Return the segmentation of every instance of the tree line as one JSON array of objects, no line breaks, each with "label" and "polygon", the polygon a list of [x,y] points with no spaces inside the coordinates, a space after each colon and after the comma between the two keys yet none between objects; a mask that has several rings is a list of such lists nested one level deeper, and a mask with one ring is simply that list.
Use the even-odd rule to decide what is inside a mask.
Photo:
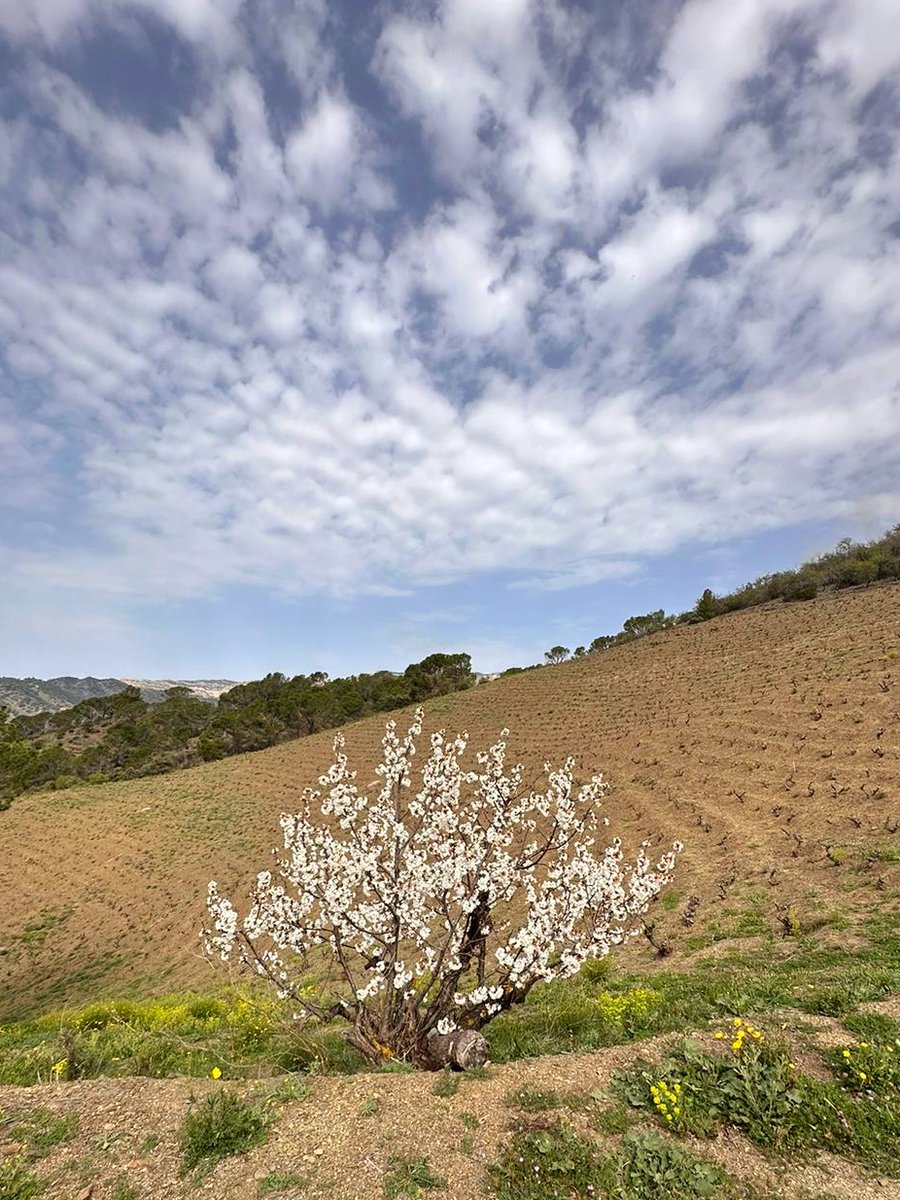
[{"label": "tree line", "polygon": [[370,714],[382,712],[471,686],[475,681],[469,654],[434,654],[408,666],[402,674],[386,671],[334,679],[321,672],[290,677],[274,672],[259,680],[239,685],[222,694],[216,707],[196,697],[186,687],[170,687],[161,703],[146,702],[137,687],[128,687],[114,695],[88,699],[64,711],[15,717],[0,708],[0,809],[21,792],[40,787],[67,787],[83,781],[93,783],[161,773],[268,746],[338,726]]},{"label": "tree line", "polygon": [[[774,601],[794,602],[814,599],[817,595],[856,586],[868,586],[879,581],[900,580],[900,523],[879,538],[868,542],[856,542],[849,538],[842,539],[834,549],[795,568],[762,576],[729,593],[717,596],[710,587],[705,589],[692,609],[677,615],[668,615],[661,610],[627,618],[618,634],[597,636],[588,646],[579,646],[573,651],[562,645],[555,645],[545,652],[545,662],[534,666],[552,665],[602,651],[644,635],[682,624],[694,624],[723,614]],[[534,667],[513,667],[503,674],[517,673]]]}]

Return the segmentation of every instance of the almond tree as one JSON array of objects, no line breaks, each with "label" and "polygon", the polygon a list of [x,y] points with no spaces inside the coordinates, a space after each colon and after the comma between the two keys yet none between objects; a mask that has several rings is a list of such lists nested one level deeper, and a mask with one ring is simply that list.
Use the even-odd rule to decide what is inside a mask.
[{"label": "almond tree", "polygon": [[[524,785],[521,766],[505,767],[507,730],[491,748],[476,754],[474,769],[462,767],[468,737],[434,733],[414,788],[413,760],[424,719],[420,708],[405,735],[398,734],[395,720],[387,723],[377,781],[370,790],[358,789],[339,734],[334,741],[334,763],[320,779],[321,790],[305,789],[299,813],[281,815],[285,851],[274,870],[259,873],[244,921],[212,881],[209,886],[210,928],[203,932],[207,951],[226,961],[234,957],[270,982],[306,1016],[323,1021],[339,1017],[349,1022],[348,1040],[373,1062],[388,1054],[426,1068],[481,1065],[488,1051],[480,1030],[499,1013],[523,1001],[536,983],[572,976],[588,958],[599,958],[635,931],[630,925],[672,875],[679,842],[653,867],[643,845],[634,864],[625,864],[618,838],[605,848],[596,846],[597,810],[608,786],[600,775],[576,787],[572,757],[555,769],[546,763],[544,791]],[[306,967],[330,959],[337,979],[334,1002],[324,1002],[302,983]]]}]

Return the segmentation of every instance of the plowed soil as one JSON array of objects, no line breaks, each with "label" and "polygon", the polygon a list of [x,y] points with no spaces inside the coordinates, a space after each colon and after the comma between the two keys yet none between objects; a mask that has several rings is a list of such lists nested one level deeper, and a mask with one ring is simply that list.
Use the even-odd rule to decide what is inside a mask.
[{"label": "plowed soil", "polygon": [[[900,585],[883,585],[796,604],[776,604],[657,634],[596,656],[499,680],[427,704],[427,728],[467,729],[476,748],[508,726],[510,753],[538,773],[542,762],[575,754],[584,777],[601,770],[613,784],[607,807],[611,828],[632,850],[644,837],[663,847],[678,838],[686,844],[677,879],[678,910],[659,914],[659,932],[682,942],[691,932],[681,919],[690,904],[696,929],[737,920],[751,897],[754,919],[777,929],[779,920],[839,912],[851,919],[900,882]],[[207,881],[214,876],[226,892],[240,897],[279,840],[278,817],[330,761],[331,732],[263,751],[161,777],[19,797],[0,820],[0,1018],[100,996],[155,993],[218,982],[198,948]],[[383,720],[375,717],[344,728],[352,761],[365,781],[377,762]],[[635,943],[634,955],[653,954]]]}]

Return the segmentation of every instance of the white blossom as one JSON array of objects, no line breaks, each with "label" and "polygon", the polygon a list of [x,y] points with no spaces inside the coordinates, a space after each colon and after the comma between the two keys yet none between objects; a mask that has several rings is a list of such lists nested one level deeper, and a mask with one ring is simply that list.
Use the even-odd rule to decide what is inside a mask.
[{"label": "white blossom", "polygon": [[[523,787],[521,766],[506,767],[506,729],[494,745],[474,755],[477,769],[462,768],[468,737],[434,733],[414,780],[413,759],[424,716],[419,710],[403,736],[392,719],[387,724],[374,786],[362,790],[349,766],[342,734],[335,738],[333,763],[319,780],[321,790],[305,789],[298,812],[281,816],[285,852],[273,871],[260,871],[244,922],[213,881],[209,886],[210,929],[203,932],[207,951],[227,961],[235,956],[314,1016],[327,1017],[338,1011],[353,1023],[351,1040],[364,1049],[418,1060],[429,1031],[449,1032],[457,1027],[454,1014],[464,1010],[466,1027],[479,1028],[510,1004],[520,1002],[536,983],[574,975],[587,958],[600,958],[629,935],[630,927],[673,874],[679,842],[652,865],[645,842],[632,865],[625,862],[619,840],[601,849],[594,836],[606,821],[597,811],[609,787],[600,774],[577,787],[572,757],[556,768],[546,763],[544,791]],[[326,1010],[298,980],[312,958],[320,966],[326,952],[337,974],[339,1000]]]}]

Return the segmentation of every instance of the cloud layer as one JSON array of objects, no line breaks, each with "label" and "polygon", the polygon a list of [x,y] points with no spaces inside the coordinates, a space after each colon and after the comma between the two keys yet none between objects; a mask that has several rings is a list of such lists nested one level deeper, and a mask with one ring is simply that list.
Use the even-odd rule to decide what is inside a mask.
[{"label": "cloud layer", "polygon": [[595,6],[536,0],[446,0],[438,4],[336,6],[317,0],[37,0],[0,3],[0,31],[9,51],[0,127],[0,449],[9,595],[91,590],[113,597],[209,596],[234,583],[334,595],[382,594],[499,571],[517,588],[564,588],[627,574],[647,555],[852,511],[859,502],[896,520],[900,495],[900,51],[893,0],[711,0]]}]

